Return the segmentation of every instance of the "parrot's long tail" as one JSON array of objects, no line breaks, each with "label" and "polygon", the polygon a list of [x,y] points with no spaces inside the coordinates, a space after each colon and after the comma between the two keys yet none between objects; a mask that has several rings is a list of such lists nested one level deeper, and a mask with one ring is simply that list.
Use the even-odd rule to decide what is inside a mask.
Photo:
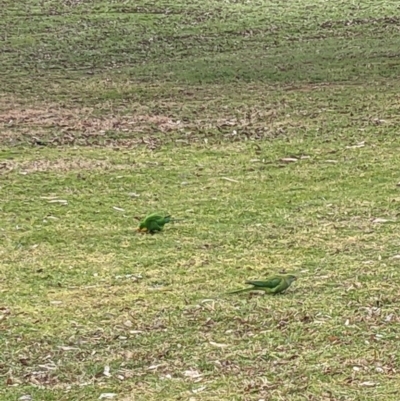
[{"label": "parrot's long tail", "polygon": [[228,292],[225,294],[233,294],[245,292],[249,291],[254,290],[254,287],[248,287],[250,288],[241,289]]},{"label": "parrot's long tail", "polygon": [[169,215],[165,217],[165,221],[166,223],[173,222],[177,222],[185,220],[183,219],[177,219],[173,218]]}]

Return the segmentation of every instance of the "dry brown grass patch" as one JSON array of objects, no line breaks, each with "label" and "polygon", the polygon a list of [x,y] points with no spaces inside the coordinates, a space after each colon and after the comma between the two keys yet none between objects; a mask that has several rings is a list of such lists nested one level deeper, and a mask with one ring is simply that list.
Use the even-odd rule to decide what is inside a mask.
[{"label": "dry brown grass patch", "polygon": [[103,136],[107,131],[118,132],[131,132],[140,133],[155,129],[161,132],[167,132],[188,126],[181,121],[175,121],[170,117],[162,115],[155,115],[141,114],[134,112],[128,115],[121,115],[110,112],[100,116],[95,115],[96,108],[88,108],[66,107],[57,104],[53,105],[39,104],[34,107],[25,107],[21,104],[13,101],[6,103],[5,99],[1,99],[0,104],[3,111],[0,115],[0,129],[3,134],[3,140],[9,138],[21,135],[41,136],[44,134],[48,134],[50,130],[60,133],[78,133],[91,136]]},{"label": "dry brown grass patch", "polygon": [[100,170],[121,170],[129,168],[131,167],[129,165],[119,164],[114,164],[108,161],[102,160],[93,160],[81,158],[67,159],[69,158],[62,158],[55,160],[42,160],[20,161],[15,161],[11,160],[0,163],[0,174],[8,173],[13,171],[17,171],[23,173],[50,172],[87,171]]}]

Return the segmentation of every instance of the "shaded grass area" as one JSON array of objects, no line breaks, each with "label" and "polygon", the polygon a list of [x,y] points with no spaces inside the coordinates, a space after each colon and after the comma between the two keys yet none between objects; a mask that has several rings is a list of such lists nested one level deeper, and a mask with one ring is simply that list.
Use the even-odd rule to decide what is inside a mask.
[{"label": "shaded grass area", "polygon": [[[243,2],[173,2],[32,1],[3,3],[1,18],[0,86],[0,328],[0,399],[13,400],[28,395],[34,400],[95,400],[110,392],[116,400],[386,400],[397,401],[399,320],[398,305],[398,205],[400,201],[398,146],[399,103],[398,62],[398,2],[297,1]],[[270,272],[296,273],[299,278],[285,294],[270,297],[253,294],[224,296],[223,292],[241,287],[246,279],[260,279]],[[183,220],[167,226],[158,236],[136,235],[137,218],[153,211],[167,212]]]}]

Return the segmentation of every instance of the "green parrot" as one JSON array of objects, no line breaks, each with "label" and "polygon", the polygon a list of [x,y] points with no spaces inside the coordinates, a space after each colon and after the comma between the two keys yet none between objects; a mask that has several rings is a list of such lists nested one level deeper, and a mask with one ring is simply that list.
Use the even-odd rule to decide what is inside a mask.
[{"label": "green parrot", "polygon": [[253,291],[260,290],[264,291],[269,294],[276,294],[284,291],[298,278],[293,275],[272,275],[264,281],[246,281],[246,284],[250,284],[254,287],[251,287],[234,291],[227,293],[230,294],[239,293],[249,291]]},{"label": "green parrot", "polygon": [[155,213],[154,213],[147,215],[140,223],[139,227],[137,229],[138,232],[147,232],[151,234],[153,234],[157,231],[161,231],[166,223],[168,223],[172,221],[171,216],[169,215],[165,216]]}]

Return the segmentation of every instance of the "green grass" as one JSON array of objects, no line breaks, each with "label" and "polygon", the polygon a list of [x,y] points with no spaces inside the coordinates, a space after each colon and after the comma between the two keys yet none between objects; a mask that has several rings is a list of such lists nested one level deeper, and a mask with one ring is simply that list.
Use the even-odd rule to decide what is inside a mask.
[{"label": "green grass", "polygon": [[[297,1],[207,2],[155,1],[4,1],[0,13],[0,212],[0,399],[13,400],[97,400],[104,393],[114,393],[114,400],[268,400],[303,401],[398,400],[399,323],[398,296],[400,171],[398,128],[400,123],[398,1]],[[242,287],[246,279],[260,279],[270,272],[295,272],[299,278],[286,293],[275,296],[248,294],[222,296],[225,291]],[[153,211],[168,212],[182,221],[167,225],[162,233],[152,236],[136,234],[137,218]]]}]

